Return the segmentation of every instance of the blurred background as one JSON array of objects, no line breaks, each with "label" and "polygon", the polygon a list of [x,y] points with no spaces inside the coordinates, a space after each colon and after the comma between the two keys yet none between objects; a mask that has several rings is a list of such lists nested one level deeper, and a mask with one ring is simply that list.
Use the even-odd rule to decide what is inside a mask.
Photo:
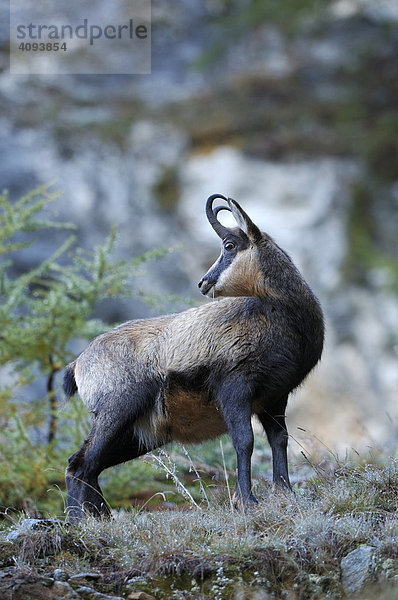
[{"label": "blurred background", "polygon": [[[136,295],[129,301],[107,302],[99,308],[99,316],[109,322],[144,317],[202,302],[196,283],[219,253],[219,242],[203,214],[206,197],[214,191],[236,198],[260,228],[268,232],[292,257],[323,304],[327,324],[326,345],[322,362],[291,400],[287,411],[290,433],[301,444],[319,443],[334,451],[369,448],[394,453],[398,430],[398,6],[394,0],[277,1],[269,0],[152,0],[152,75],[27,76],[9,74],[7,13],[1,20],[0,129],[0,189],[7,189],[14,200],[38,185],[53,182],[62,195],[51,205],[60,219],[77,223],[78,245],[88,249],[103,242],[114,223],[117,227],[116,255],[129,261],[141,253],[159,247],[173,247],[173,251],[159,261],[148,261],[139,283],[144,295],[179,296],[178,301],[150,306]],[[50,256],[59,243],[60,232],[43,236],[16,256],[13,268],[20,274]],[[106,8],[106,1],[87,4],[87,18]]]}]

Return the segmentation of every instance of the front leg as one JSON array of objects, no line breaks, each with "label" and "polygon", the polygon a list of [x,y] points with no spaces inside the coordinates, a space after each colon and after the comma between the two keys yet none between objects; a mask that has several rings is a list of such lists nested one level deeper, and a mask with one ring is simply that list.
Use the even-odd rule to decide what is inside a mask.
[{"label": "front leg", "polygon": [[284,413],[286,406],[286,401],[279,406],[281,410],[280,414],[271,414],[265,411],[257,415],[265,430],[272,451],[273,469],[273,481],[275,485],[291,490],[291,487],[288,472],[287,452],[288,438],[288,434],[286,426]]},{"label": "front leg", "polygon": [[219,400],[224,419],[228,429],[237,457],[237,473],[235,489],[233,499],[235,507],[241,509],[250,504],[257,504],[258,502],[252,492],[251,473],[251,460],[253,449],[254,437],[251,422],[251,397],[247,386],[240,381],[234,381],[227,385],[224,385],[219,393]]}]

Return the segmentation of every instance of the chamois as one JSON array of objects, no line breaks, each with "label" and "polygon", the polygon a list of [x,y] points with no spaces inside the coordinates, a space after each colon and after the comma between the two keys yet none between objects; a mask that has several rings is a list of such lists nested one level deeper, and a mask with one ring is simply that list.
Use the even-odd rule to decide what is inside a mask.
[{"label": "chamois", "polygon": [[[73,521],[83,516],[85,510],[99,516],[110,514],[98,483],[98,475],[106,468],[133,459],[169,442],[198,443],[229,432],[237,455],[237,476],[234,497],[235,504],[240,508],[257,502],[251,487],[251,460],[253,445],[252,414],[257,416],[265,431],[272,450],[274,483],[291,490],[288,473],[287,450],[288,435],[285,422],[285,410],[289,393],[297,387],[320,359],[323,347],[324,325],[320,303],[288,256],[268,234],[261,232],[235,200],[215,193],[207,199],[206,214],[209,222],[222,241],[221,255],[198,284],[202,295],[227,297],[179,313],[127,322],[95,338],[76,360],[67,366],[64,377],[64,390],[68,398],[78,391],[92,415],[92,429],[80,449],[70,457],[66,473],[68,518]],[[231,211],[239,227],[227,228],[217,219],[220,210]],[[226,204],[213,208],[215,198],[221,198]]]}]

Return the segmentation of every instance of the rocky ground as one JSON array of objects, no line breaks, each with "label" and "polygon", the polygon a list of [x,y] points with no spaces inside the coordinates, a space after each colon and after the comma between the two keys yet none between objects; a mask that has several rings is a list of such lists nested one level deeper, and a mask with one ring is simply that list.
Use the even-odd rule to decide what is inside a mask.
[{"label": "rocky ground", "polygon": [[398,587],[397,519],[398,465],[396,459],[378,464],[329,464],[329,470],[318,465],[318,474],[297,487],[295,496],[274,490],[270,484],[256,482],[256,492],[260,501],[259,506],[242,514],[231,507],[226,489],[222,495],[208,497],[207,503],[151,513],[144,509],[114,512],[112,521],[97,521],[89,517],[74,527],[56,519],[17,518],[0,533],[0,596],[3,600],[52,598],[103,600],[114,598],[150,600],[145,594],[158,600],[205,600],[226,599],[269,600],[279,598],[294,600],[339,600],[344,597],[360,600],[395,600]]}]

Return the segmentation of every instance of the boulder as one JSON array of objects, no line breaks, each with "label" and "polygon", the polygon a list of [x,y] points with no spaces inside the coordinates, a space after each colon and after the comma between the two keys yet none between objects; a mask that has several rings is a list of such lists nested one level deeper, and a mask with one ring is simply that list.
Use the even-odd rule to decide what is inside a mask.
[{"label": "boulder", "polygon": [[375,549],[373,546],[363,545],[346,555],[341,562],[341,575],[343,588],[346,594],[357,592],[362,589],[365,584],[368,583],[374,579],[373,564],[373,560]]}]

